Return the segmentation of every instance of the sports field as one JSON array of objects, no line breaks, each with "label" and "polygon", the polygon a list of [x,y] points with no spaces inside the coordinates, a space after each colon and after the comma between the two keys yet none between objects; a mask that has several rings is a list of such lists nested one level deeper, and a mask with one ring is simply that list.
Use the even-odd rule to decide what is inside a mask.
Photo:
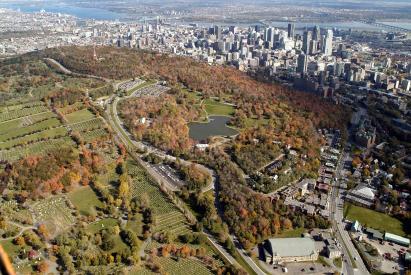
[{"label": "sports field", "polygon": [[364,226],[373,228],[384,232],[384,231],[402,236],[410,236],[410,232],[405,232],[405,224],[401,221],[384,213],[379,212],[369,209],[357,206],[349,203],[345,203],[344,208],[344,214],[345,218],[351,221],[357,220]]}]

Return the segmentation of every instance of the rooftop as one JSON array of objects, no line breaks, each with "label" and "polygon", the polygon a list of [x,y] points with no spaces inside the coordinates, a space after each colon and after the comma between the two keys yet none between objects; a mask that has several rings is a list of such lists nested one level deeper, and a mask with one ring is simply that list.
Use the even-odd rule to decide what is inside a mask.
[{"label": "rooftop", "polygon": [[369,187],[368,187],[364,185],[360,184],[355,189],[350,192],[352,195],[368,199],[369,200],[374,200],[375,197],[374,190]]},{"label": "rooftop", "polygon": [[388,233],[385,233],[384,238],[385,236],[385,240],[392,241],[400,242],[401,243],[408,244],[408,245],[410,244],[410,240],[406,238],[390,233],[386,232]]},{"label": "rooftop", "polygon": [[309,238],[277,238],[273,239],[268,240],[272,250],[273,256],[290,257],[301,257],[311,255],[316,252],[315,243],[313,239]]}]

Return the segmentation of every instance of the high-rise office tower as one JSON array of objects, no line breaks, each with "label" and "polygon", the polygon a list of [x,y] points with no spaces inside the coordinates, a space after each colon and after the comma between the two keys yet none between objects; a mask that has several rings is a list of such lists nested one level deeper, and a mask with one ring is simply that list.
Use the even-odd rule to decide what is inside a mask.
[{"label": "high-rise office tower", "polygon": [[262,30],[262,26],[258,24],[259,25],[255,25],[254,29],[256,32],[260,32]]},{"label": "high-rise office tower", "polygon": [[214,25],[214,36],[215,34],[217,39],[221,39],[222,37],[222,31],[221,27],[216,25],[215,27]]},{"label": "high-rise office tower", "polygon": [[303,54],[301,54],[298,56],[297,65],[297,72],[302,73],[306,73],[307,71],[307,66],[308,60],[307,55]]},{"label": "high-rise office tower", "polygon": [[293,23],[289,23],[288,26],[288,38],[292,38],[290,39],[294,38],[295,28],[295,24]]},{"label": "high-rise office tower", "polygon": [[310,53],[310,43],[312,39],[312,32],[310,31],[305,31],[303,35],[303,44],[302,49],[306,55]]},{"label": "high-rise office tower", "polygon": [[268,42],[272,42],[274,41],[274,37],[275,29],[276,28],[270,27],[266,29],[266,34],[265,41]]},{"label": "high-rise office tower", "polygon": [[317,41],[320,41],[321,37],[320,27],[317,24],[315,27],[314,25],[313,32],[313,36],[312,38]]},{"label": "high-rise office tower", "polygon": [[328,56],[332,55],[333,45],[333,31],[331,30],[327,30],[325,37],[323,46],[323,50],[324,54]]},{"label": "high-rise office tower", "polygon": [[317,48],[318,43],[317,42],[316,40],[311,40],[310,43],[310,55],[316,54],[318,49]]}]

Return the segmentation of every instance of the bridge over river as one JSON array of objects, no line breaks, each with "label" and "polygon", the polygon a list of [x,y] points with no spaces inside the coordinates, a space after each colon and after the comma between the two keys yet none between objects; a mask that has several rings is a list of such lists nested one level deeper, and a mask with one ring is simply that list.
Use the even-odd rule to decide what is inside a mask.
[{"label": "bridge over river", "polygon": [[408,33],[411,32],[411,30],[406,28],[398,27],[400,26],[395,26],[387,24],[375,22],[365,21],[367,20],[360,20],[362,21],[357,21],[366,24],[372,25],[378,27],[380,27],[384,29],[387,29],[395,31],[404,32]]}]

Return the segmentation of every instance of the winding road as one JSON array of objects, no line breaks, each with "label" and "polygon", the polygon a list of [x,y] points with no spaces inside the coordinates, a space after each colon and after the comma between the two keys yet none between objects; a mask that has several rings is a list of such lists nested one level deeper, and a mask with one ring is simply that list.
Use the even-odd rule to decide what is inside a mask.
[{"label": "winding road", "polygon": [[[106,100],[106,111],[107,119],[117,137],[126,147],[134,159],[136,159],[158,183],[163,183],[166,188],[172,191],[176,191],[176,187],[160,175],[138,156],[135,152],[137,150],[145,149],[163,158],[167,158],[175,161],[175,157],[167,154],[154,147],[146,145],[140,142],[135,141],[132,135],[125,129],[123,124],[118,116],[117,109],[117,105],[120,99],[117,95],[113,94],[110,98]],[[254,261],[241,246],[235,235],[230,235],[230,237],[234,243],[237,251],[242,258],[255,274],[262,275],[266,274]],[[217,240],[210,234],[206,233],[207,237],[210,242],[228,262],[238,267],[242,266],[225,250],[225,248],[218,244]],[[68,74],[100,79],[108,82],[112,81],[107,79],[91,75],[78,74],[71,71],[66,68],[54,59],[46,59],[60,68],[61,71]],[[204,188],[201,192],[206,192],[215,188],[217,183],[215,171],[206,167],[203,165],[194,163],[209,172],[212,177],[212,181],[210,185]],[[181,162],[190,165],[193,163],[182,159]],[[118,87],[121,82],[114,83],[114,88]],[[132,96],[123,97],[123,99]]]}]

